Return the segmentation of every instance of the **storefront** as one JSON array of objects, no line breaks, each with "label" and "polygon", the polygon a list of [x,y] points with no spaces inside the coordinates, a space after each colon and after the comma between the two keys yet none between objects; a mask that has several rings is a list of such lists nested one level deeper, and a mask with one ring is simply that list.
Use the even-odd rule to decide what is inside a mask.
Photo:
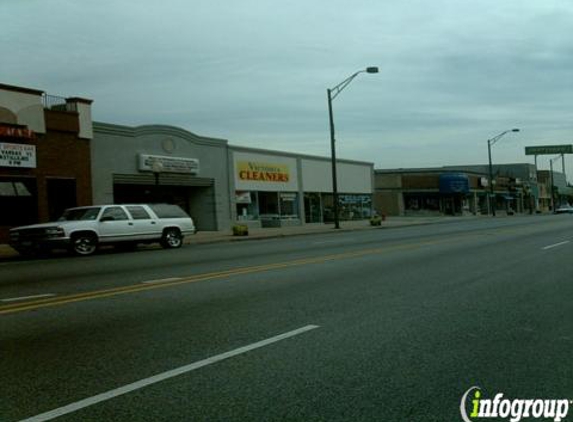
[{"label": "storefront", "polygon": [[199,230],[221,230],[230,228],[230,219],[228,173],[228,153],[226,140],[202,137],[177,127],[155,125],[132,127],[95,122],[94,127],[94,140],[92,146],[92,170],[94,181],[94,203],[146,203],[163,202],[177,204],[193,217]]},{"label": "storefront", "polygon": [[405,169],[396,171],[388,170],[376,170],[376,186],[375,207],[379,213],[387,215],[419,216],[458,215],[474,214],[479,212],[482,201],[486,201],[485,191],[479,182],[481,175],[477,174],[447,171],[440,169],[431,169],[409,170]]},{"label": "storefront", "polygon": [[[533,198],[529,190],[526,195],[523,183],[517,179],[504,176],[496,176],[496,181],[493,198],[490,193],[487,175],[479,172],[452,170],[448,168],[438,168],[436,169],[419,169],[377,170],[375,178],[376,185],[375,206],[378,213],[389,215],[412,216],[436,216],[445,215],[454,216],[488,214],[494,203],[497,210],[508,214],[521,213],[527,209],[531,210]],[[528,204],[526,209],[526,199]]]},{"label": "storefront", "polygon": [[[95,203],[137,203],[164,202],[178,204],[193,217],[199,230],[229,230],[237,221],[253,227],[272,227],[330,222],[332,218],[331,164],[329,159],[282,152],[232,146],[225,140],[203,137],[176,127],[154,125],[131,127],[95,122],[92,149],[93,198]],[[364,219],[370,217],[372,196],[373,163],[338,160],[341,219]]]},{"label": "storefront", "polygon": [[36,147],[33,143],[35,136],[33,132],[26,129],[19,129],[10,132],[9,127],[2,125],[0,129],[0,169],[0,217],[3,226],[7,227],[31,223],[37,221],[38,215],[38,203],[37,180],[33,175],[24,173],[33,172],[36,167]]},{"label": "storefront", "polygon": [[300,212],[300,202],[297,160],[293,157],[263,154],[255,154],[233,150],[235,200],[236,217],[239,222],[258,222],[263,227],[275,227],[287,225],[301,225]]},{"label": "storefront", "polygon": [[91,112],[91,100],[76,98],[63,98],[45,95],[42,91],[0,84],[0,244],[8,239],[8,230],[12,227],[57,219],[65,208],[80,205],[90,205],[92,200],[90,166]]},{"label": "storefront", "polygon": [[[313,223],[328,223],[333,221],[333,207],[331,161],[326,158],[231,146],[233,167],[234,199],[235,216],[238,221],[257,227],[272,227]],[[339,211],[341,220],[356,220],[369,218],[372,211],[372,195],[373,163],[342,160],[337,160],[339,184]]]}]

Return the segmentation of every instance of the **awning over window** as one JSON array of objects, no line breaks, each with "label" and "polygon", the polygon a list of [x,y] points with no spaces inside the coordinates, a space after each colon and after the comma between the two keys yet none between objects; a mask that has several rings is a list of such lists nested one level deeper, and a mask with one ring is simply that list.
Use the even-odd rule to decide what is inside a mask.
[{"label": "awning over window", "polygon": [[27,197],[31,196],[31,194],[24,184],[25,183],[19,182],[0,182],[0,196],[7,197],[5,196],[12,197]]}]

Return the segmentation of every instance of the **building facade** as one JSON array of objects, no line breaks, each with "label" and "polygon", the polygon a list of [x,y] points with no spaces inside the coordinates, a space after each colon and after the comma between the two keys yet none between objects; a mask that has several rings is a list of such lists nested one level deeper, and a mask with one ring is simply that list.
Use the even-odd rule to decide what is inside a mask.
[{"label": "building facade", "polygon": [[[498,184],[506,189],[500,188],[500,192],[496,194],[496,201],[498,209],[508,205],[514,210],[518,212],[543,210],[543,206],[540,201],[542,197],[541,191],[544,187],[538,180],[538,172],[535,164],[525,163],[511,163],[507,164],[496,164],[492,165],[492,172],[495,192],[495,185]],[[446,166],[444,169],[476,172],[484,175],[489,180],[489,165],[465,165],[463,166]]]},{"label": "building facade", "polygon": [[509,214],[542,211],[545,203],[542,196],[545,186],[537,181],[537,172],[535,166],[530,164],[493,165],[493,196],[491,196],[488,165],[450,166],[436,168],[416,169],[375,170],[375,208],[379,213],[387,215],[471,215],[488,214],[494,206],[496,211]]},{"label": "building facade", "polygon": [[402,169],[398,170],[375,170],[375,186],[374,207],[378,213],[383,215],[402,216],[416,216],[461,215],[487,213],[487,193],[485,189],[483,175],[476,173],[468,172],[448,171],[441,169]]},{"label": "building facade", "polygon": [[549,211],[562,205],[566,204],[570,205],[573,194],[572,188],[568,186],[565,174],[560,172],[547,170],[540,170],[536,173],[541,187],[540,196],[540,209],[544,211]]},{"label": "building facade", "polygon": [[[238,222],[253,227],[273,227],[314,223],[327,223],[332,221],[332,196],[331,161],[327,158],[229,145],[227,140],[199,136],[180,128],[156,125],[132,127],[95,122],[92,149],[93,203],[166,202],[178,204],[193,217],[199,230],[227,230]],[[338,184],[341,220],[369,218],[372,208],[373,182],[373,164],[357,161],[337,160]]]},{"label": "building facade", "polygon": [[92,201],[90,162],[90,144],[93,136],[91,117],[91,100],[79,98],[64,98],[48,95],[43,91],[0,84],[0,242],[6,242],[9,228],[19,225],[48,221],[58,217],[65,208],[80,205],[89,205]]},{"label": "building facade", "polygon": [[[331,158],[229,145],[228,140],[201,136],[180,128],[162,125],[126,126],[92,121],[91,110],[92,100],[56,97],[39,90],[0,84],[0,242],[6,242],[11,227],[58,219],[65,208],[95,204],[162,202],[178,204],[193,217],[199,230],[227,230],[238,222],[254,227],[275,227],[279,226],[329,223],[333,221],[332,167]],[[348,160],[337,160],[339,220],[367,219],[371,216],[374,187],[373,163]]]},{"label": "building facade", "polygon": [[169,126],[151,125],[132,127],[94,122],[94,141],[92,145],[92,164],[94,203],[100,204],[111,203],[136,203],[165,202],[177,204],[192,215],[199,230],[217,230],[229,228],[231,218],[228,169],[229,165],[227,140],[203,137],[179,128]]},{"label": "building facade", "polygon": [[[332,166],[331,160],[327,158],[282,152],[232,146],[230,150],[232,166],[231,173],[231,184],[234,215],[235,220],[253,226],[270,227],[316,223],[329,223],[333,221]],[[369,218],[372,211],[373,177],[373,163],[345,160],[337,160],[339,211],[340,220],[352,220]]]}]

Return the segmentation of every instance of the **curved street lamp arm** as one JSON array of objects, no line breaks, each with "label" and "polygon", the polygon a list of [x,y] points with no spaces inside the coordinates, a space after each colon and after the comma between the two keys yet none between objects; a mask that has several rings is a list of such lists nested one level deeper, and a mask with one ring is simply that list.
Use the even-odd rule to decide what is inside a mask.
[{"label": "curved street lamp arm", "polygon": [[365,73],[367,71],[365,70],[361,70],[357,72],[356,72],[334,87],[330,89],[331,95],[331,100],[334,100],[352,81],[357,76],[361,73]]},{"label": "curved street lamp arm", "polygon": [[491,145],[493,145],[506,134],[510,132],[511,132],[511,130],[507,130],[503,132],[488,140],[488,143]]},{"label": "curved street lamp arm", "polygon": [[516,128],[508,130],[507,130],[488,140],[488,144],[491,146],[493,145],[506,134],[510,132],[519,132],[520,130]]}]

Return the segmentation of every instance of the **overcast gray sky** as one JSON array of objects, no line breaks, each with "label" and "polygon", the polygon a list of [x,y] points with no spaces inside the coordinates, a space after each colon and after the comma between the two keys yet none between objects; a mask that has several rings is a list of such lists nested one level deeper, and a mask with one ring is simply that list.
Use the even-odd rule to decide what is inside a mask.
[{"label": "overcast gray sky", "polygon": [[[509,134],[493,147],[494,162],[533,162],[523,154],[525,145],[573,143],[573,3],[569,0],[327,0],[219,0],[0,0],[0,8],[3,57],[0,63],[0,82],[41,89],[55,95],[94,98],[94,120],[130,125],[170,123],[201,135],[225,138],[234,144],[322,155],[330,155],[326,90],[365,66],[380,66],[379,75],[361,74],[334,102],[338,157],[374,162],[377,168],[436,166],[487,162],[487,139],[513,126],[522,129],[519,134]],[[573,157],[568,157],[569,180],[573,180]],[[540,168],[548,168],[548,157],[539,159]]]}]

